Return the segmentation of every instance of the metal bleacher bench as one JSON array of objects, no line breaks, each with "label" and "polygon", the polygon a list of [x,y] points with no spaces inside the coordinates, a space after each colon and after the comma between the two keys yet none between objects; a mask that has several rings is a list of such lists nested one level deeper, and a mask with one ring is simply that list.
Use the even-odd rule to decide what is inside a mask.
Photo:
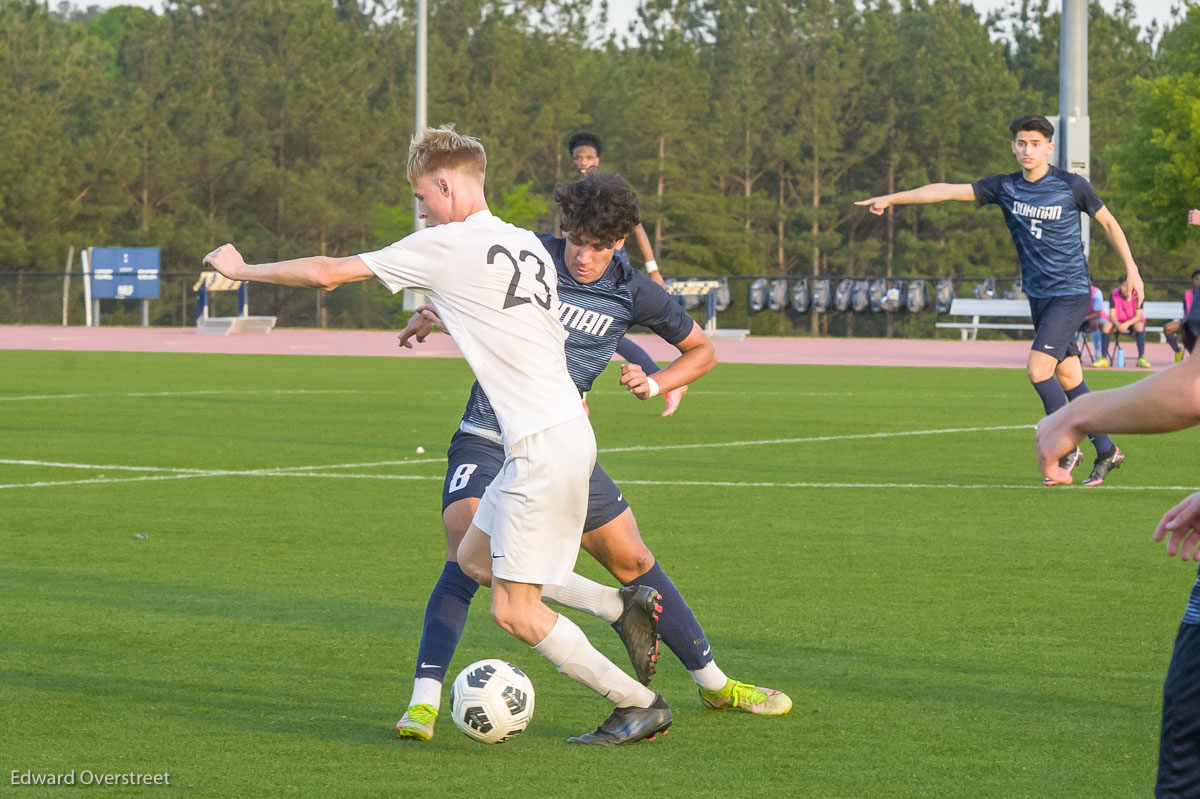
[{"label": "metal bleacher bench", "polygon": [[[961,330],[963,341],[976,339],[979,329],[1014,330],[1033,330],[1032,321],[981,321],[981,319],[1012,320],[1032,320],[1028,301],[1023,299],[979,299],[957,298],[952,301],[948,316],[971,317],[967,320],[935,323],[937,328]],[[1153,320],[1164,322],[1182,318],[1184,310],[1182,301],[1148,301],[1141,306],[1147,323],[1146,332],[1163,333],[1163,324],[1152,325]],[[1105,311],[1109,311],[1109,302],[1104,302]]]},{"label": "metal bleacher bench", "polygon": [[952,301],[948,316],[970,317],[969,320],[936,323],[937,328],[961,329],[962,341],[972,340],[976,340],[979,329],[1016,330],[1033,330],[1032,321],[980,321],[986,319],[1031,320],[1031,314],[1028,301],[1023,299],[978,299],[956,298]]}]

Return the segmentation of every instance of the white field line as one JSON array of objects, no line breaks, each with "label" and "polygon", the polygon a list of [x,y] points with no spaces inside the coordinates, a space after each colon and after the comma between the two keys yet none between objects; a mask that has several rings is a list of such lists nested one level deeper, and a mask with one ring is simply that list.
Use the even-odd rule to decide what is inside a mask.
[{"label": "white field line", "polygon": [[953,428],[907,431],[805,437],[704,443],[663,445],[642,445],[626,447],[599,449],[599,453],[608,453],[732,447],[824,442],[833,441],[860,440],[964,433],[1021,430],[1036,430],[1035,424],[962,428]]},{"label": "white field line", "polygon": [[265,395],[294,395],[365,394],[369,393],[386,394],[392,393],[383,390],[369,391],[347,389],[343,390],[332,389],[324,390],[256,390],[217,389],[213,390],[202,390],[167,392],[96,393],[85,393],[42,395],[31,395],[8,397],[0,397],[0,402],[35,401],[66,399],[112,398],[114,397],[151,398],[236,395],[242,396]]},{"label": "white field line", "polygon": [[[242,470],[199,469],[88,464],[40,461],[24,459],[0,459],[0,465],[19,465],[104,471],[128,471],[153,473],[144,477],[114,478],[104,477],[72,481],[42,481],[31,483],[0,484],[0,489],[143,481],[197,477],[225,477],[234,476],[267,477],[271,476],[336,477],[351,479],[412,480],[441,480],[442,477],[357,474],[331,474],[326,470],[339,470],[444,463],[446,459],[438,457],[422,459]],[[609,453],[793,444],[805,443],[1019,430],[1034,429],[1032,424],[967,428],[954,428],[757,440],[650,446],[637,446],[600,449],[599,453]],[[823,487],[966,488],[972,486],[909,484],[766,483],[743,482],[623,481],[629,484],[730,487]],[[975,486],[1002,488],[1007,486]],[[1160,486],[1155,490],[1171,490]]]},{"label": "white field line", "polygon": [[[794,488],[919,489],[955,489],[966,490],[987,489],[1048,491],[1051,489],[1035,479],[1030,484],[972,484],[878,483],[820,482],[763,482],[620,480],[614,479],[620,486],[637,485],[671,487],[718,487],[741,488]],[[1129,486],[1105,484],[1104,490],[1135,491],[1171,491],[1196,492],[1196,486]]]}]

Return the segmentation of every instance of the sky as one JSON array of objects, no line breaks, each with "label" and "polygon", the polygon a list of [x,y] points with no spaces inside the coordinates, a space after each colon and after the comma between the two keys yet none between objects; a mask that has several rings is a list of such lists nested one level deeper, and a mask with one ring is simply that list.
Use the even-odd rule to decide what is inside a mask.
[{"label": "sky", "polygon": [[[1181,4],[1180,0],[1134,0],[1133,4],[1139,25],[1145,26],[1155,19],[1164,24],[1172,18],[1171,6]],[[611,24],[615,31],[622,33],[627,32],[629,23],[635,18],[635,10],[640,0],[609,0]],[[81,7],[93,5],[108,7],[119,5],[135,5],[145,7],[161,7],[161,3],[154,0],[71,0],[74,6]],[[971,4],[982,14],[1009,7],[1013,4],[1013,0],[973,0]],[[1110,11],[1116,6],[1116,0],[1100,0],[1102,5]],[[58,0],[52,0],[51,5],[55,6]]]}]

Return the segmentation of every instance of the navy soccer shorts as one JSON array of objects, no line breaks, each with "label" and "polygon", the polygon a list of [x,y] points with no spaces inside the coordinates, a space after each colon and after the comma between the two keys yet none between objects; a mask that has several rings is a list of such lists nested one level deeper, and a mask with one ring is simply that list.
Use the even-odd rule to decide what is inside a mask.
[{"label": "navy soccer shorts", "polygon": [[[477,435],[458,430],[453,436],[447,453],[448,465],[443,487],[442,504],[443,510],[454,502],[466,498],[481,498],[485,490],[499,472],[504,460],[503,446]],[[594,530],[618,517],[629,505],[616,485],[597,463],[591,475],[589,489],[589,500],[584,532]]]},{"label": "navy soccer shorts", "polygon": [[1156,799],[1195,799],[1200,796],[1200,625],[1183,623],[1179,629],[1163,689],[1162,724],[1160,738],[1159,759],[1155,792]]},{"label": "navy soccer shorts", "polygon": [[1085,294],[1040,298],[1028,297],[1035,334],[1032,350],[1050,355],[1060,362],[1069,357],[1081,355],[1076,342],[1076,334],[1091,309],[1091,295]]}]

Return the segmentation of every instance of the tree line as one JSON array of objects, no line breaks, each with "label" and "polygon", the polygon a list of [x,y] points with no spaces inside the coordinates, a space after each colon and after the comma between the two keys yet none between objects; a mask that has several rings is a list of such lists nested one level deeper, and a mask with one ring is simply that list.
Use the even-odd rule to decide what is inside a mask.
[{"label": "tree line", "polygon": [[[982,19],[970,5],[952,0],[643,0],[633,31],[607,35],[603,7],[578,0],[429,0],[429,119],[482,138],[489,152],[488,196],[506,219],[537,229],[553,230],[552,187],[571,173],[565,138],[583,128],[604,138],[602,166],[627,176],[640,194],[646,229],[667,275],[1016,276],[1015,256],[998,212],[958,204],[901,208],[877,218],[852,205],[853,200],[934,181],[965,182],[1018,168],[1008,151],[1008,121],[1022,113],[1057,113],[1059,5],[1040,0]],[[165,271],[197,271],[204,252],[229,239],[252,260],[275,260],[315,253],[342,255],[381,246],[411,231],[411,197],[404,173],[413,128],[415,1],[403,0],[168,0],[162,13],[131,7],[81,10],[26,0],[0,0],[0,35],[6,43],[0,88],[0,270],[60,271],[68,246],[161,246]],[[1121,222],[1147,277],[1187,277],[1198,252],[1183,223],[1187,209],[1200,205],[1200,131],[1193,131],[1200,95],[1200,7],[1163,26],[1138,27],[1130,0],[1111,13],[1094,1],[1088,9],[1092,182]],[[1100,280],[1116,276],[1121,263],[1102,236],[1093,236],[1092,269]]]}]

